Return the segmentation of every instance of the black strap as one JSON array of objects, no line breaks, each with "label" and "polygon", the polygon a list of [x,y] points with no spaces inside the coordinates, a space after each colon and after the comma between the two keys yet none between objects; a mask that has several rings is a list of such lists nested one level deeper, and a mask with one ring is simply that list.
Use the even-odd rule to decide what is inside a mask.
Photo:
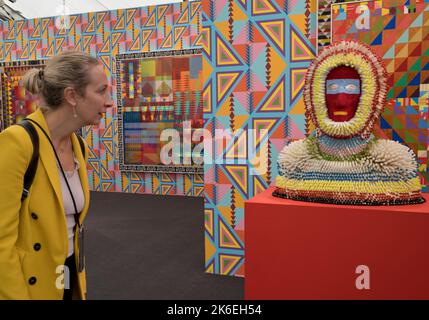
[{"label": "black strap", "polygon": [[78,214],[76,203],[74,196],[72,192],[63,168],[52,141],[49,136],[43,128],[35,121],[31,119],[27,118],[24,118],[30,121],[39,127],[39,128],[44,134],[48,140],[51,146],[56,158],[58,164],[62,173],[65,182],[70,194],[73,204],[75,211],[75,215],[74,215],[76,223],[80,229],[82,227],[81,226],[77,216]]},{"label": "black strap", "polygon": [[30,188],[32,184],[37,170],[39,154],[39,137],[36,130],[32,124],[25,119],[16,124],[25,129],[28,133],[31,139],[33,146],[33,154],[28,167],[25,173],[24,178],[24,185],[22,194],[21,201],[25,200],[28,196]]},{"label": "black strap", "polygon": [[[28,196],[30,188],[32,184],[37,170],[39,154],[39,138],[36,128],[30,123],[33,122],[46,134],[43,130],[38,123],[28,118],[24,118],[20,122],[16,124],[22,127],[28,132],[31,139],[33,146],[33,154],[28,167],[24,176],[24,186],[21,201],[25,200]],[[86,155],[85,145],[82,137],[76,134],[80,147],[84,160]]]},{"label": "black strap", "polygon": [[76,135],[78,139],[79,144],[81,149],[84,160],[85,160],[86,155],[85,146],[83,139],[80,135],[76,134]]}]

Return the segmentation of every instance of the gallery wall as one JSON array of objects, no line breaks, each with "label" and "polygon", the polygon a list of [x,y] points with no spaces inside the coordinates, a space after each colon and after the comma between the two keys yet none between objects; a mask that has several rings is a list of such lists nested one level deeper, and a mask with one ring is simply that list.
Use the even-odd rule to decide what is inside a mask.
[{"label": "gallery wall", "polygon": [[[205,268],[208,273],[239,276],[245,276],[244,244],[245,217],[244,202],[272,185],[277,174],[277,156],[288,140],[301,139],[312,132],[312,124],[306,121],[302,93],[305,73],[316,52],[333,40],[346,39],[358,39],[371,45],[384,59],[391,74],[389,102],[376,129],[376,135],[399,141],[410,146],[418,157],[420,178],[427,192],[429,71],[429,5],[427,0],[406,1],[388,0],[363,2],[326,0],[316,1],[278,0],[204,0],[151,7],[74,15],[70,17],[70,29],[64,30],[56,28],[57,18],[48,18],[0,23],[0,62],[14,64],[46,59],[65,49],[73,48],[90,53],[100,58],[106,68],[112,87],[112,95],[116,98],[116,68],[115,57],[120,54],[189,49],[202,49],[203,63],[203,85],[202,92],[204,127],[211,141],[206,145],[206,155],[203,174],[120,172],[119,167],[118,130],[118,110],[113,108],[98,127],[84,128],[83,134],[91,149],[89,164],[90,184],[93,191],[143,193],[169,195],[204,196],[205,206]],[[359,14],[368,14],[372,29],[357,29],[352,26]],[[359,5],[366,5],[369,11],[356,14]],[[226,134],[226,138],[216,139],[217,135]]]},{"label": "gallery wall", "polygon": [[[165,5],[73,15],[65,22],[58,17],[44,18],[0,23],[0,63],[12,65],[25,65],[34,60],[45,60],[64,50],[71,49],[87,52],[97,57],[103,62],[112,85],[112,95],[116,102],[116,70],[115,57],[119,54],[125,54],[199,48],[196,43],[202,26],[201,15],[201,3],[197,1]],[[119,171],[118,140],[118,123],[117,108],[111,108],[98,127],[86,127],[82,132],[91,149],[88,168],[91,189],[96,191],[141,193],[171,195],[202,196],[203,190],[203,174],[124,172]],[[60,27],[65,24],[68,28]]]},{"label": "gallery wall", "polygon": [[220,132],[231,131],[233,140],[212,139],[213,161],[205,162],[204,180],[205,184],[205,227],[206,271],[210,273],[241,276],[245,275],[244,248],[245,221],[244,202],[264,190],[272,184],[277,174],[276,158],[288,139],[302,139],[311,129],[305,119],[302,93],[305,73],[315,53],[316,1],[256,0],[208,0],[202,2],[203,12],[202,44],[205,60],[203,64],[204,84],[203,91],[205,127],[214,138]]}]

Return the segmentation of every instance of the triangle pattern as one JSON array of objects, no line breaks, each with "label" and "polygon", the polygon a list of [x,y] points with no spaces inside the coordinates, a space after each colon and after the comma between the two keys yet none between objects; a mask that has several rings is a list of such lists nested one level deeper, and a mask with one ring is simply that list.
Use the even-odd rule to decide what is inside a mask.
[{"label": "triangle pattern", "polygon": [[117,22],[113,29],[114,30],[123,30],[125,27],[125,17],[126,16],[122,15]]},{"label": "triangle pattern", "polygon": [[284,57],[285,53],[285,21],[282,19],[277,19],[279,20],[274,20],[257,22],[257,23],[262,29],[264,33],[280,52]]},{"label": "triangle pattern", "polygon": [[216,35],[216,45],[217,49],[216,62],[217,66],[237,66],[242,65],[242,64],[232,48],[217,34]]},{"label": "triangle pattern", "polygon": [[[225,155],[227,159],[247,159],[247,132],[248,131],[244,130],[243,131],[234,142]],[[236,136],[236,134],[233,135]]]},{"label": "triangle pattern", "polygon": [[95,17],[92,19],[91,20],[87,27],[85,31],[87,33],[94,33],[95,31]]},{"label": "triangle pattern", "polygon": [[276,87],[272,88],[272,89],[267,96],[266,100],[263,103],[261,109],[260,107],[260,111],[269,111],[267,112],[277,111],[281,112],[285,110],[285,82],[284,77],[277,85]]},{"label": "triangle pattern", "polygon": [[176,23],[179,24],[188,24],[190,20],[189,14],[189,10],[187,6],[183,11],[181,15],[177,21]]},{"label": "triangle pattern", "polygon": [[206,53],[210,61],[211,53],[211,29],[208,27],[203,27],[201,32],[196,42],[195,41],[195,45],[200,46],[201,46],[204,52]]},{"label": "triangle pattern", "polygon": [[213,209],[205,209],[205,218],[204,216],[205,229],[213,240],[214,237],[214,232],[213,234],[214,228],[214,214]]},{"label": "triangle pattern", "polygon": [[111,50],[111,43],[110,36],[105,43],[103,45],[100,51],[98,52],[103,53],[109,53]]},{"label": "triangle pattern", "polygon": [[290,36],[291,42],[290,46],[291,50],[291,61],[294,62],[308,61],[312,61],[314,57],[314,54],[309,46],[307,46],[304,40],[295,30],[291,24],[290,31]]},{"label": "triangle pattern", "polygon": [[278,11],[272,3],[268,0],[252,0],[252,15],[258,15],[273,14],[278,13]]},{"label": "triangle pattern", "polygon": [[144,46],[152,34],[154,30],[142,30],[142,36],[141,34],[142,39],[141,44],[142,42],[142,47]]},{"label": "triangle pattern", "polygon": [[220,274],[225,275],[227,275],[238,265],[242,258],[238,256],[234,256],[230,255],[221,254],[219,255],[220,263]]},{"label": "triangle pattern", "polygon": [[196,2],[191,2],[191,19],[192,19],[201,7],[201,2],[199,1],[194,1]]},{"label": "triangle pattern", "polygon": [[218,216],[219,236],[219,246],[220,248],[231,249],[242,249],[242,247],[239,242],[234,235],[233,232],[230,231],[230,227],[226,225],[220,215]]},{"label": "triangle pattern", "polygon": [[162,21],[161,20],[164,16],[169,6],[170,5],[161,5],[157,6],[157,12],[158,18],[158,22]]},{"label": "triangle pattern", "polygon": [[182,26],[178,26],[180,27],[175,27],[174,30],[174,41],[177,42],[182,35],[186,29],[188,27]]},{"label": "triangle pattern", "polygon": [[242,193],[247,196],[248,192],[248,167],[244,165],[224,165],[225,169],[235,185],[238,186]]},{"label": "triangle pattern", "polygon": [[171,49],[173,47],[172,36],[172,32],[170,32],[164,41],[161,46],[162,49]]},{"label": "triangle pattern", "polygon": [[93,37],[93,35],[84,35],[83,38],[83,50],[86,51],[86,49],[91,41],[92,41]]},{"label": "triangle pattern", "polygon": [[41,27],[39,22],[34,30],[32,35],[31,36],[32,38],[36,38],[41,37]]},{"label": "triangle pattern", "polygon": [[142,47],[141,46],[141,34],[139,34],[134,41],[129,49],[131,51],[140,51]]},{"label": "triangle pattern", "polygon": [[307,69],[308,68],[298,68],[296,69],[291,69],[291,91],[290,89],[291,98],[290,96],[291,105],[293,105],[295,100],[302,90],[304,86],[305,81],[305,77]]},{"label": "triangle pattern", "polygon": [[111,70],[111,60],[110,55],[104,55],[99,57],[101,58],[101,59],[104,65],[110,70]]},{"label": "triangle pattern", "polygon": [[131,21],[134,17],[137,11],[137,9],[128,9],[126,12],[126,24],[129,25]]},{"label": "triangle pattern", "polygon": [[241,72],[219,72],[221,73],[217,73],[217,103],[219,104],[220,102],[233,86],[238,77],[241,75]]},{"label": "triangle pattern", "polygon": [[[255,150],[257,150],[261,142],[265,140],[279,119],[253,119],[253,129],[256,130],[256,134],[254,136],[254,142],[253,147],[254,145]],[[262,130],[262,135],[261,133]]]},{"label": "triangle pattern", "polygon": [[156,25],[156,16],[155,18],[156,11],[154,10],[148,19],[145,25],[145,27],[155,27]]}]

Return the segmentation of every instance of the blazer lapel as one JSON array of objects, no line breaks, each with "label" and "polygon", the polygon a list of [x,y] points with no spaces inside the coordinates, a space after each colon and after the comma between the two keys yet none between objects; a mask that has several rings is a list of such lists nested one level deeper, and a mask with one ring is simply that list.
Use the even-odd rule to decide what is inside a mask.
[{"label": "blazer lapel", "polygon": [[[48,176],[55,193],[58,201],[61,207],[64,211],[59,173],[56,159],[53,148],[44,133],[40,129],[36,124],[35,127],[39,135],[39,155],[42,163]],[[27,117],[35,121],[43,128],[50,138],[50,133],[43,114],[41,110],[39,109],[29,116]]]},{"label": "blazer lapel", "polygon": [[76,158],[79,162],[79,174],[84,194],[85,201],[84,202],[84,207],[80,215],[79,216],[79,222],[82,224],[88,210],[89,204],[89,185],[86,164],[86,162],[82,154],[80,145],[77,136],[73,133],[72,138],[73,150]]}]

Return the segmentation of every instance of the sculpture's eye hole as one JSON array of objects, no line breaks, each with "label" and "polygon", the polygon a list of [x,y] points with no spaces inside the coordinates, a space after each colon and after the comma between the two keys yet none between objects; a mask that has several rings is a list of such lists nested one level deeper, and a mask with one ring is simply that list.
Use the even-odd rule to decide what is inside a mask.
[{"label": "sculpture's eye hole", "polygon": [[328,86],[328,90],[333,91],[338,90],[339,86],[340,85],[333,83],[335,84],[331,84]]},{"label": "sculpture's eye hole", "polygon": [[354,84],[347,84],[345,87],[346,91],[353,92],[358,90],[358,87]]}]

